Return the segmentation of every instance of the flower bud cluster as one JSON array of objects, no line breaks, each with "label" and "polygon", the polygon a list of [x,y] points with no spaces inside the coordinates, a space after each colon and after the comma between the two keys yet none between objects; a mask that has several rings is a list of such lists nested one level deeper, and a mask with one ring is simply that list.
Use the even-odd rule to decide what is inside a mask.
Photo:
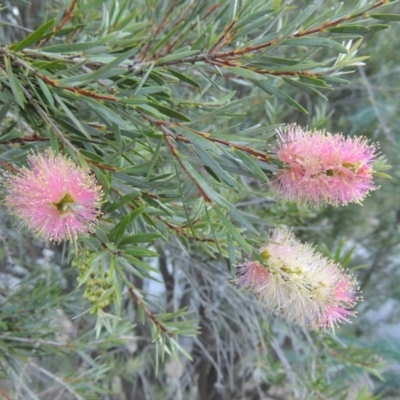
[{"label": "flower bud cluster", "polygon": [[[92,305],[91,314],[94,314],[108,306],[114,301],[115,295],[112,282],[100,272],[102,268],[98,268],[91,272],[88,278],[86,278],[86,288],[83,297],[89,301]],[[80,271],[77,280],[80,284],[83,282],[88,272],[91,267],[91,263],[87,261],[81,262],[75,261],[71,264]]]}]

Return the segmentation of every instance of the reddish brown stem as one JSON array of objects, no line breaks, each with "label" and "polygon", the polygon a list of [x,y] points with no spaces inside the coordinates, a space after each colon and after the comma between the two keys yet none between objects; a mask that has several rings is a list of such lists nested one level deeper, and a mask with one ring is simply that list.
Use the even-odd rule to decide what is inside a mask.
[{"label": "reddish brown stem", "polygon": [[211,203],[212,201],[210,197],[209,197],[201,186],[189,171],[181,159],[179,154],[171,139],[174,136],[173,133],[168,130],[165,125],[170,123],[166,121],[158,120],[145,114],[141,115],[154,126],[156,126],[163,134],[166,142],[172,154],[178,162],[184,171],[191,180],[198,190],[203,198],[206,202]]},{"label": "reddish brown stem", "polygon": [[184,228],[187,227],[187,224],[182,226],[177,226],[170,223],[166,220],[161,217],[158,217],[161,221],[171,229],[175,231],[180,235],[185,237],[189,239],[201,242],[210,242],[215,243],[215,239],[202,238],[197,236],[193,236],[188,234],[184,232]]},{"label": "reddish brown stem", "polygon": [[169,136],[164,134],[164,138],[173,155],[177,160],[181,166],[184,171],[188,176],[194,184],[200,193],[203,198],[206,202],[211,203],[212,201],[210,197],[206,194],[204,190],[201,186],[188,170],[185,165],[182,161],[176,148],[173,144],[170,137]]},{"label": "reddish brown stem", "polygon": [[13,53],[6,48],[1,48],[0,52],[12,59],[14,63],[27,70],[31,73],[39,78],[45,83],[51,86],[56,87],[62,90],[66,90],[82,96],[89,97],[93,98],[97,100],[104,100],[116,102],[118,100],[115,96],[102,94],[85,89],[81,89],[76,87],[64,87],[58,85],[58,81],[53,79],[48,76],[42,74],[30,65],[24,61],[19,58]]},{"label": "reddish brown stem", "polygon": [[237,18],[235,18],[224,30],[224,31],[214,44],[209,51],[209,53],[212,53],[219,48],[223,47],[225,44],[227,39],[226,37],[230,30],[233,28],[237,21]]},{"label": "reddish brown stem", "polygon": [[[1,141],[0,139],[0,145],[16,143],[22,143],[20,144],[31,142],[42,141],[46,141],[50,140],[49,138],[39,137],[41,136],[34,134],[36,135],[28,136],[20,138],[11,139],[7,141]],[[1,139],[1,135],[0,137]]]},{"label": "reddish brown stem", "polygon": [[173,337],[174,333],[168,330],[168,328],[160,321],[157,318],[147,307],[143,301],[141,297],[135,290],[134,286],[130,286],[128,290],[132,298],[135,300],[139,307],[141,307],[147,316],[157,327],[169,337]]},{"label": "reddish brown stem", "polygon": [[77,0],[72,0],[72,2],[70,6],[66,11],[64,17],[61,22],[57,25],[53,32],[53,35],[47,38],[40,42],[39,47],[43,46],[44,45],[59,31],[64,27],[71,18],[74,11],[77,5]]},{"label": "reddish brown stem", "polygon": [[[294,38],[301,37],[315,33],[323,31],[336,26],[344,22],[361,16],[365,14],[365,12],[361,12],[363,13],[359,13],[347,16],[331,22],[327,22],[317,27],[304,31],[300,31],[293,35],[287,38]],[[230,56],[236,56],[263,49],[271,46],[281,39],[278,38],[269,42],[255,46],[248,46],[242,49],[237,49],[230,51],[218,53],[218,58],[224,58]],[[368,11],[372,10],[381,6],[388,3],[390,0],[381,0],[370,8]]]},{"label": "reddish brown stem", "polygon": [[[166,12],[162,21],[158,26],[156,30],[152,36],[153,39],[155,39],[165,26],[167,23],[170,15],[173,10],[177,4],[179,0],[174,0],[174,1],[170,8]],[[151,41],[149,38],[149,40],[146,44],[142,50],[140,54],[140,58],[144,59],[151,46]]]},{"label": "reddish brown stem", "polygon": [[94,165],[99,168],[105,170],[115,172],[117,171],[117,168],[109,166],[107,166],[86,158],[87,162],[90,164]]},{"label": "reddish brown stem", "polygon": [[[200,136],[207,140],[221,144],[225,146],[229,147],[248,153],[261,160],[266,161],[270,160],[270,156],[266,153],[244,146],[240,145],[221,139],[210,136],[210,134],[203,132],[198,131],[194,129],[188,127],[182,124],[178,124],[181,128],[187,130]],[[182,135],[177,135],[176,139],[187,143],[191,143],[189,139]]]},{"label": "reddish brown stem", "polygon": [[19,169],[15,167],[9,163],[2,160],[0,160],[0,165],[8,169],[9,170],[10,170],[17,173],[19,172]]},{"label": "reddish brown stem", "polygon": [[4,391],[0,388],[0,395],[2,396],[7,400],[12,400],[10,396]]}]

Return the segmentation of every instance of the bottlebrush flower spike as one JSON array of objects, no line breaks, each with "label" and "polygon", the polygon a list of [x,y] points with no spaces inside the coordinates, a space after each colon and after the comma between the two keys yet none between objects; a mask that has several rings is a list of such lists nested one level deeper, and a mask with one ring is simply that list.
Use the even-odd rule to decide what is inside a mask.
[{"label": "bottlebrush flower spike", "polygon": [[305,326],[317,329],[335,328],[340,322],[350,322],[348,318],[356,314],[352,310],[358,299],[355,279],[344,272],[340,265],[316,252],[310,245],[299,242],[292,233],[282,229],[276,229],[267,245],[260,249],[260,253],[266,262],[250,261],[238,265],[236,282],[240,288],[250,288],[257,296],[267,309],[280,315],[289,322],[293,322],[301,326]]},{"label": "bottlebrush flower spike", "polygon": [[347,138],[340,134],[333,135],[322,131],[305,132],[302,128],[295,125],[291,125],[286,128],[278,131],[279,143],[277,151],[277,158],[283,163],[283,167],[278,173],[277,181],[279,185],[278,189],[283,198],[290,201],[303,202],[317,206],[323,203],[335,205],[345,205],[352,202],[360,202],[371,191],[378,188],[373,183],[373,163],[377,157],[377,147],[368,143],[365,138]]},{"label": "bottlebrush flower spike", "polygon": [[30,229],[39,236],[57,242],[68,239],[73,240],[80,234],[86,234],[91,231],[100,214],[100,206],[102,191],[89,171],[78,166],[68,157],[61,155],[56,156],[49,150],[43,154],[33,154],[29,156],[30,168],[23,167],[16,175],[8,174],[5,179],[5,185],[8,193],[4,202],[12,212],[22,220],[22,224]]}]

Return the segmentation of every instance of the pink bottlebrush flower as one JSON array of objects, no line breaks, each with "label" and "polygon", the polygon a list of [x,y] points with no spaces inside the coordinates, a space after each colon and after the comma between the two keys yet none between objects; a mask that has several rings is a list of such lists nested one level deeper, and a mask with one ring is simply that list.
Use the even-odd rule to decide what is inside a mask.
[{"label": "pink bottlebrush flower", "polygon": [[49,150],[43,154],[33,154],[29,156],[30,168],[23,167],[16,175],[6,175],[5,182],[8,193],[4,202],[13,213],[22,220],[22,224],[29,228],[39,236],[58,242],[66,239],[73,240],[80,234],[86,234],[91,231],[100,214],[100,202],[102,195],[102,191],[89,171],[78,166],[68,157],[61,155],[54,156],[53,152]]},{"label": "pink bottlebrush flower", "polygon": [[238,276],[235,282],[242,288],[249,288],[253,291],[268,310],[275,312],[290,322],[294,322],[301,326],[307,326],[317,329],[334,328],[341,322],[349,322],[349,317],[355,314],[352,310],[358,299],[355,280],[344,272],[340,265],[316,252],[310,245],[301,243],[295,239],[294,235],[286,230],[276,229],[267,245],[260,249],[260,253],[265,262],[251,261],[238,265]]},{"label": "pink bottlebrush flower", "polygon": [[377,156],[377,146],[369,144],[365,138],[347,138],[340,134],[334,135],[321,131],[306,132],[296,125],[290,125],[285,129],[277,131],[280,141],[277,151],[277,157],[283,163],[283,167],[278,173],[277,181],[279,185],[279,191],[282,197],[290,201],[303,202],[318,206],[322,203],[336,205],[345,205],[352,202],[359,202],[371,191],[378,189],[373,183],[373,164]]},{"label": "pink bottlebrush flower", "polygon": [[238,265],[237,276],[237,282],[239,286],[244,287],[252,287],[258,290],[262,290],[265,284],[268,279],[269,271],[265,267],[265,266],[255,261],[250,261],[243,264]]}]

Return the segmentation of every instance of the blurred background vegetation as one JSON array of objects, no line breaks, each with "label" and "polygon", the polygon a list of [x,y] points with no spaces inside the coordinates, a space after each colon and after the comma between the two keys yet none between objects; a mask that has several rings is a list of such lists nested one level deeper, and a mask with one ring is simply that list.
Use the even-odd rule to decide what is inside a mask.
[{"label": "blurred background vegetation", "polygon": [[[292,326],[269,314],[248,294],[239,292],[230,282],[231,249],[217,249],[206,241],[190,239],[184,229],[166,227],[164,238],[152,242],[146,247],[158,254],[157,258],[141,258],[159,271],[133,277],[136,287],[148,294],[146,306],[154,312],[172,312],[188,306],[201,334],[195,337],[183,335],[179,343],[191,357],[191,362],[183,354],[159,356],[164,344],[154,344],[154,327],[148,319],[144,325],[140,309],[124,291],[119,321],[109,332],[103,329],[98,337],[95,331],[96,317],[89,314],[90,305],[83,297],[84,287],[76,289],[77,271],[73,268],[68,244],[56,245],[32,238],[4,209],[0,208],[0,399],[101,399],[120,400],[197,399],[201,400],[310,399],[346,399],[363,400],[400,398],[400,322],[399,255],[400,190],[398,117],[400,113],[400,55],[398,48],[400,23],[383,21],[391,25],[390,29],[364,34],[357,56],[369,56],[365,64],[346,69],[355,72],[340,77],[349,81],[322,91],[326,99],[311,90],[303,91],[291,85],[278,86],[307,110],[305,114],[237,77],[222,82],[223,94],[217,87],[219,77],[207,77],[201,67],[194,69],[190,77],[199,82],[197,90],[189,80],[172,88],[172,97],[191,99],[208,85],[208,101],[219,99],[232,90],[236,91],[234,99],[244,99],[240,108],[221,118],[207,118],[200,126],[210,132],[245,131],[260,123],[264,128],[253,133],[255,145],[267,150],[273,147],[276,124],[291,123],[351,135],[366,136],[378,144],[392,166],[391,180],[379,180],[380,188],[359,205],[313,209],[279,201],[265,183],[248,173],[239,178],[245,190],[234,191],[220,185],[219,192],[256,226],[261,239],[275,223],[292,226],[300,238],[316,245],[324,253],[339,260],[356,275],[362,289],[364,301],[357,307],[358,316],[351,325],[341,327],[335,334],[309,331]],[[2,45],[20,41],[50,18],[62,19],[71,2],[21,1],[2,3],[0,34]],[[118,3],[135,22],[150,21],[137,29],[136,43],[145,42],[150,28],[155,29],[173,1],[128,1]],[[78,1],[78,10],[71,19],[71,26],[100,21],[117,1]],[[3,118],[1,136],[28,130],[26,124],[42,129],[39,122],[16,112]],[[17,142],[2,144],[2,156],[9,162],[21,162],[35,143],[21,145]],[[272,8],[288,5],[288,12],[282,14],[282,25],[311,3],[300,0],[263,2]],[[72,40],[67,32],[50,40],[47,45],[58,45],[69,41],[90,42],[95,34],[82,26]],[[304,50],[281,45],[274,55],[289,59]],[[199,196],[193,184],[181,175],[188,203]],[[210,7],[237,3],[237,7],[246,3],[209,0],[197,11],[201,16]],[[196,236],[219,238],[220,232],[208,228],[206,218]],[[135,162],[144,154],[133,141],[125,142]],[[335,56],[329,48],[318,48],[314,60],[326,60]],[[323,1],[315,14],[322,15],[340,2]],[[344,9],[349,10],[372,2],[345,1]],[[392,4],[381,13],[400,14],[400,5]],[[181,11],[194,2],[179,0],[176,4]],[[172,172],[160,161],[158,174]],[[73,131],[69,137],[75,145],[80,142]],[[167,164],[169,153],[164,149],[160,153]],[[247,253],[233,255],[239,263]],[[343,35],[343,43],[347,43],[351,35]],[[185,224],[183,215],[175,227]],[[39,146],[46,147],[53,138]]]}]

